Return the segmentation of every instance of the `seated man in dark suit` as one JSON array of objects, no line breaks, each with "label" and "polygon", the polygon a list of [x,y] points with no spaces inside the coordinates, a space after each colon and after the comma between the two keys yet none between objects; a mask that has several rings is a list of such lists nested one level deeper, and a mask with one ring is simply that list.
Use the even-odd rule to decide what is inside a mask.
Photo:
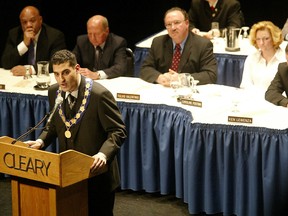
[{"label": "seated man in dark suit", "polygon": [[[180,8],[176,7],[166,11],[164,18],[164,23],[168,32],[168,34],[154,38],[148,55],[141,66],[140,77],[144,80],[153,83],[158,83],[165,86],[170,86],[170,77],[175,73],[190,73],[195,80],[199,80],[199,85],[207,84],[216,82],[217,74],[217,63],[213,53],[213,44],[207,39],[199,36],[189,31],[189,21],[187,12]],[[177,48],[180,44],[181,53],[179,58],[180,60],[176,69],[173,65],[173,55],[175,56]]]},{"label": "seated man in dark suit", "polygon": [[77,62],[82,66],[79,70],[82,76],[88,77],[94,80],[100,79],[113,78],[121,76],[124,76],[127,70],[127,58],[126,51],[127,43],[125,39],[119,36],[109,32],[109,27],[107,18],[100,15],[95,15],[88,20],[87,25],[87,34],[78,36],[76,45],[73,51],[77,58]]},{"label": "seated man in dark suit", "polygon": [[16,76],[24,75],[26,72],[24,65],[32,65],[35,67],[38,61],[49,61],[52,55],[57,51],[66,48],[65,38],[62,32],[43,23],[43,20],[38,9],[33,6],[26,6],[21,12],[19,17],[20,19],[21,26],[19,26],[10,30],[8,36],[5,48],[2,57],[2,66],[6,69],[11,69],[11,72]]},{"label": "seated man in dark suit", "polygon": [[288,17],[282,29],[282,35],[284,40],[288,41]]},{"label": "seated man in dark suit", "polygon": [[[267,90],[265,94],[265,99],[270,102],[278,106],[288,107],[288,97],[287,99],[288,91],[288,44],[285,49],[286,56],[287,62],[280,63],[278,66],[278,70],[275,76]],[[285,92],[286,96],[283,95],[283,92]]]},{"label": "seated man in dark suit", "polygon": [[241,8],[240,3],[236,0],[191,0],[191,6],[188,12],[189,16],[190,27],[192,31],[197,34],[201,31],[208,32],[205,36],[210,39],[213,36],[211,35],[213,31],[209,31],[212,29],[212,22],[218,22],[219,30],[229,27],[234,27],[241,28],[244,24],[244,17]]}]

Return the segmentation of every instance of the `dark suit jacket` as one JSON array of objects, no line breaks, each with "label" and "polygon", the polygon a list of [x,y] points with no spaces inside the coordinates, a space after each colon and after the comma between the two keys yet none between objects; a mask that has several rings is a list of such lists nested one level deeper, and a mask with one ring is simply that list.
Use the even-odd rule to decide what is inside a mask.
[{"label": "dark suit jacket", "polygon": [[[194,34],[189,32],[181,57],[179,65],[179,71],[182,73],[190,73],[193,75],[194,79],[199,80],[199,85],[211,83],[216,83],[217,73],[217,62],[214,56],[213,51],[213,46],[211,42],[207,39]],[[172,40],[168,34],[166,35],[160,36],[153,39],[152,43],[151,48],[147,57],[143,62],[141,68],[140,74],[140,78],[152,83],[156,81],[159,75],[168,72],[171,65],[173,54],[173,44]]]},{"label": "dark suit jacket", "polygon": [[287,97],[283,96],[282,93],[285,92],[287,96],[288,94],[288,69],[287,62],[283,62],[285,63],[280,63],[278,66],[278,70],[275,76],[267,90],[265,94],[265,99],[270,102],[276,105],[287,107],[288,101]]},{"label": "dark suit jacket", "polygon": [[[42,29],[39,36],[37,44],[36,52],[36,56],[35,63],[38,61],[50,61],[51,56],[57,51],[66,48],[65,38],[63,33],[60,31],[45,24],[42,24]],[[21,26],[11,29],[9,33],[4,51],[2,57],[2,66],[6,69],[10,69],[18,65],[24,65],[28,64],[28,52],[21,56],[20,57],[19,53],[17,49],[17,45],[23,41],[23,32]]]},{"label": "dark suit jacket", "polygon": [[[43,140],[46,146],[50,144],[52,140],[58,137],[60,152],[62,152],[68,149],[73,149],[88,155],[92,156],[100,151],[106,155],[109,166],[108,172],[100,175],[95,178],[103,185],[98,185],[98,187],[109,187],[110,191],[114,190],[119,186],[120,182],[117,160],[116,156],[126,136],[126,129],[114,98],[112,94],[105,88],[97,82],[93,82],[93,86],[88,106],[80,122],[70,128],[72,135],[71,139],[66,139],[64,135],[66,128],[58,112],[53,116],[48,132],[43,130],[43,133],[38,137]],[[75,106],[76,110],[78,110],[84,97],[85,83],[85,78],[82,77]],[[48,94],[50,107],[53,107],[55,103],[56,92],[59,87],[58,83],[49,88]],[[65,111],[65,101],[62,105]],[[62,97],[64,98],[64,91]]]},{"label": "dark suit jacket", "polygon": [[190,28],[197,28],[201,31],[207,31],[211,30],[211,22],[218,22],[220,29],[226,28],[231,26],[236,27],[242,27],[244,24],[244,18],[243,14],[241,10],[240,3],[236,0],[218,0],[214,12],[211,11],[210,7],[208,2],[203,0],[191,0],[191,6],[188,12],[190,24]]},{"label": "dark suit jacket", "polygon": [[[101,65],[100,70],[103,70],[107,74],[108,78],[113,78],[121,76],[124,76],[127,70],[127,58],[126,51],[127,43],[125,39],[112,33],[109,33],[103,50]],[[95,55],[95,51],[94,47],[90,42],[87,35],[82,35],[77,37],[77,42],[73,52],[76,56],[77,60],[81,67],[91,69],[89,70],[93,71]]]}]

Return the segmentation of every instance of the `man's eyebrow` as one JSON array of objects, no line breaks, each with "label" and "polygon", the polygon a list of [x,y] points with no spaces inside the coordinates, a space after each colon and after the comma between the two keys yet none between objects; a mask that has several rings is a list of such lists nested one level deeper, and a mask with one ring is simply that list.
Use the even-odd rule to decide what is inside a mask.
[{"label": "man's eyebrow", "polygon": [[53,73],[61,74],[60,73],[62,74],[68,72],[70,72],[70,69],[64,69],[64,70],[59,72],[57,71],[53,71]]}]

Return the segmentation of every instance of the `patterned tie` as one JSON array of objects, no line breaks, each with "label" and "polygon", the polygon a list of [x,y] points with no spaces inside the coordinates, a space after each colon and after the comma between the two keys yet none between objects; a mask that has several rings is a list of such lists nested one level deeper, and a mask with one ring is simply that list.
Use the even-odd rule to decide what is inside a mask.
[{"label": "patterned tie", "polygon": [[35,58],[34,47],[34,43],[32,40],[28,48],[28,64],[30,65],[34,65],[35,63]]},{"label": "patterned tie", "polygon": [[174,53],[172,61],[171,68],[173,71],[178,72],[178,68],[181,56],[181,48],[180,44],[176,44]]},{"label": "patterned tie", "polygon": [[102,53],[102,48],[99,46],[98,45],[95,49],[95,53],[94,66],[94,71],[95,71],[99,70],[100,66],[101,59]]},{"label": "patterned tie", "polygon": [[75,104],[75,97],[70,94],[68,96],[68,101],[70,109],[72,110]]}]

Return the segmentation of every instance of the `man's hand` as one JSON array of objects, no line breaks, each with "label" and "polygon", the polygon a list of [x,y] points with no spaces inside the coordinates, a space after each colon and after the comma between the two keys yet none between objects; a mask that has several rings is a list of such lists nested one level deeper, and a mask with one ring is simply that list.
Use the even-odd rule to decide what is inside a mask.
[{"label": "man's hand", "polygon": [[30,141],[25,141],[24,143],[28,144],[30,148],[37,149],[41,149],[42,145],[39,141],[34,141],[28,140]]},{"label": "man's hand", "polygon": [[33,41],[35,38],[35,33],[33,28],[31,27],[32,28],[27,28],[24,32],[24,38],[23,40],[26,46],[29,47],[29,46],[32,40]]},{"label": "man's hand", "polygon": [[88,68],[80,68],[79,67],[78,72],[85,77],[95,80],[101,79],[100,78],[99,73],[97,72],[90,71]]},{"label": "man's hand", "polygon": [[158,83],[166,87],[170,87],[170,77],[169,73],[164,73],[166,74],[160,74],[156,81]]},{"label": "man's hand", "polygon": [[200,30],[196,28],[193,28],[191,31],[195,34],[199,35],[200,34]]},{"label": "man's hand", "polygon": [[106,165],[107,161],[106,156],[102,153],[100,152],[98,153],[93,156],[94,160],[94,161],[90,168],[91,173],[97,172],[98,171]]},{"label": "man's hand", "polygon": [[11,69],[11,71],[14,77],[15,76],[24,76],[26,72],[26,70],[25,66],[19,65],[14,67]]}]

